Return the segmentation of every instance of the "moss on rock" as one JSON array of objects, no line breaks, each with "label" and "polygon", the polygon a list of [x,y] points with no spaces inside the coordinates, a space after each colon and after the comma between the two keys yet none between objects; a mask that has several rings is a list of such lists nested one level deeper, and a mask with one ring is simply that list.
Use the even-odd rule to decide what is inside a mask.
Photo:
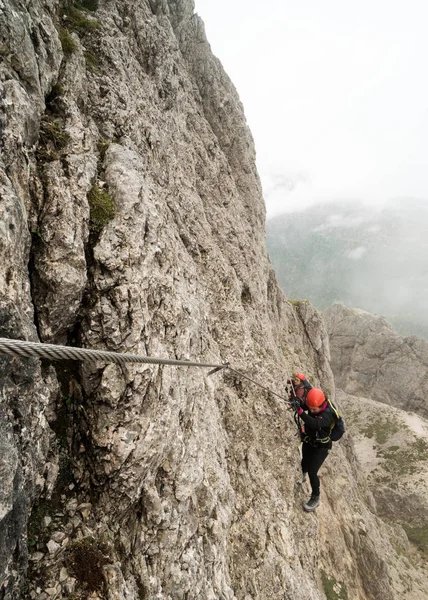
[{"label": "moss on rock", "polygon": [[106,225],[115,217],[115,207],[113,199],[108,192],[96,185],[94,185],[88,193],[88,200],[90,208],[90,224],[89,226],[92,233],[100,233],[104,227]]},{"label": "moss on rock", "polygon": [[348,596],[347,591],[344,585],[336,580],[333,576],[329,577],[322,569],[321,571],[321,575],[324,593],[325,593],[327,600],[348,600]]}]

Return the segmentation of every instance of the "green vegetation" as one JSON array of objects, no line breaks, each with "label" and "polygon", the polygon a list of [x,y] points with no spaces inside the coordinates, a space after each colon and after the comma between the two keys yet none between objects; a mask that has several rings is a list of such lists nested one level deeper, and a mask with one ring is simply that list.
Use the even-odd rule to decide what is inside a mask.
[{"label": "green vegetation", "polygon": [[104,160],[105,154],[107,150],[111,143],[111,141],[106,139],[101,139],[97,144],[97,148],[100,154],[101,161],[102,160]]},{"label": "green vegetation", "polygon": [[64,55],[67,57],[74,53],[76,51],[77,47],[76,41],[73,38],[69,31],[65,27],[61,27],[58,33],[62,48]]},{"label": "green vegetation", "polygon": [[398,556],[407,556],[408,554],[405,548],[403,548],[403,546],[393,538],[390,537],[390,542]]},{"label": "green vegetation", "polygon": [[425,439],[421,438],[418,438],[412,445],[412,447],[415,453],[416,453],[420,456],[419,460],[427,460],[428,458],[428,443]]},{"label": "green vegetation", "polygon": [[378,451],[378,456],[384,459],[384,469],[391,474],[415,474],[418,470],[418,463],[425,462],[428,460],[428,442],[421,438],[420,438],[411,444],[407,445],[405,449],[401,449],[397,446],[392,446]]},{"label": "green vegetation", "polygon": [[90,208],[90,224],[89,224],[91,232],[96,233],[100,233],[106,224],[107,224],[115,217],[115,208],[113,199],[107,192],[96,185],[94,185],[88,194],[88,200]]},{"label": "green vegetation", "polygon": [[294,306],[298,306],[301,304],[309,304],[309,300],[305,299],[301,300],[294,300],[289,299],[288,302]]},{"label": "green vegetation", "polygon": [[403,523],[403,527],[410,542],[423,554],[428,558],[428,526],[418,527],[414,527],[404,524]]},{"label": "green vegetation", "polygon": [[386,420],[378,420],[371,423],[364,429],[362,429],[362,433],[369,438],[374,438],[378,444],[383,444],[387,442],[389,438],[396,434],[400,428],[395,422]]},{"label": "green vegetation", "polygon": [[325,593],[327,600],[348,600],[348,597],[346,589],[343,584],[337,581],[334,577],[330,577],[321,569],[321,575],[324,593]]},{"label": "green vegetation", "polygon": [[100,23],[93,19],[89,19],[85,16],[85,12],[73,5],[63,9],[62,14],[62,20],[67,30],[83,35],[90,31],[95,31],[100,29]]},{"label": "green vegetation", "polygon": [[33,237],[33,242],[35,237],[36,238],[42,241],[43,241],[42,233],[40,228],[38,225],[37,228],[33,230],[31,230],[31,233]]},{"label": "green vegetation", "polygon": [[88,50],[89,51],[85,51],[84,55],[85,55],[86,66],[89,71],[95,74],[99,74],[100,62],[98,55],[93,52]]},{"label": "green vegetation", "polygon": [[[61,15],[61,22],[63,25],[59,29],[58,33],[64,55],[68,57],[76,51],[78,45],[70,33],[74,32],[81,35],[91,31],[95,31],[100,29],[100,23],[94,19],[89,19],[84,14],[90,11],[93,12],[98,9],[98,0],[75,0],[62,8]],[[94,62],[88,65],[88,69],[95,68]],[[91,62],[87,60],[87,64]]]},{"label": "green vegetation", "polygon": [[58,159],[61,153],[70,141],[70,136],[64,129],[63,121],[59,118],[55,119],[46,114],[42,119],[40,125],[40,136],[38,152],[38,157],[43,160],[50,161]]},{"label": "green vegetation", "polygon": [[59,119],[54,119],[52,120],[48,117],[43,117],[40,126],[40,138],[43,144],[52,144],[55,149],[59,151],[65,148],[70,139],[70,137],[68,133],[64,131],[63,122]]}]

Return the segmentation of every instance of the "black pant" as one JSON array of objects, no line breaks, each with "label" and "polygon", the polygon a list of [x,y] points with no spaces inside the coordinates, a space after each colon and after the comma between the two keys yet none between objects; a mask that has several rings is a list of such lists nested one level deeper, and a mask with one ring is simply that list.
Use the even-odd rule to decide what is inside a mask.
[{"label": "black pant", "polygon": [[316,496],[320,496],[320,481],[318,476],[318,472],[329,452],[329,448],[321,447],[316,447],[308,443],[302,443],[302,460],[301,464],[303,472],[308,473],[312,490],[312,494]]}]

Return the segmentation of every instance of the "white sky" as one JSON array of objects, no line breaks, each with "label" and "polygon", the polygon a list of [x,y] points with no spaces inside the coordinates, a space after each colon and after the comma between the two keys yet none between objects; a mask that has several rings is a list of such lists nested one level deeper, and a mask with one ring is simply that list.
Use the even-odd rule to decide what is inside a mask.
[{"label": "white sky", "polygon": [[262,0],[195,0],[197,12],[204,21],[209,42],[238,90],[256,145],[258,167],[264,187],[268,216],[315,202],[334,199],[360,199],[372,203],[382,202],[393,196],[428,198],[428,0]]}]

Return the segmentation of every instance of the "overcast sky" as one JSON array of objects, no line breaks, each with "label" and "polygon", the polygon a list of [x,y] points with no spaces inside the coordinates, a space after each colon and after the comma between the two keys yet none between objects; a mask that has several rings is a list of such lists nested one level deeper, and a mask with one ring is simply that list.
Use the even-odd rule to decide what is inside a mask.
[{"label": "overcast sky", "polygon": [[361,199],[374,204],[390,198],[410,196],[428,199],[428,87],[427,68],[428,46],[428,2],[424,0],[243,0],[195,0],[197,12],[204,21],[209,42],[238,90],[256,145],[258,167],[264,187],[268,216],[311,203],[334,199]]}]

